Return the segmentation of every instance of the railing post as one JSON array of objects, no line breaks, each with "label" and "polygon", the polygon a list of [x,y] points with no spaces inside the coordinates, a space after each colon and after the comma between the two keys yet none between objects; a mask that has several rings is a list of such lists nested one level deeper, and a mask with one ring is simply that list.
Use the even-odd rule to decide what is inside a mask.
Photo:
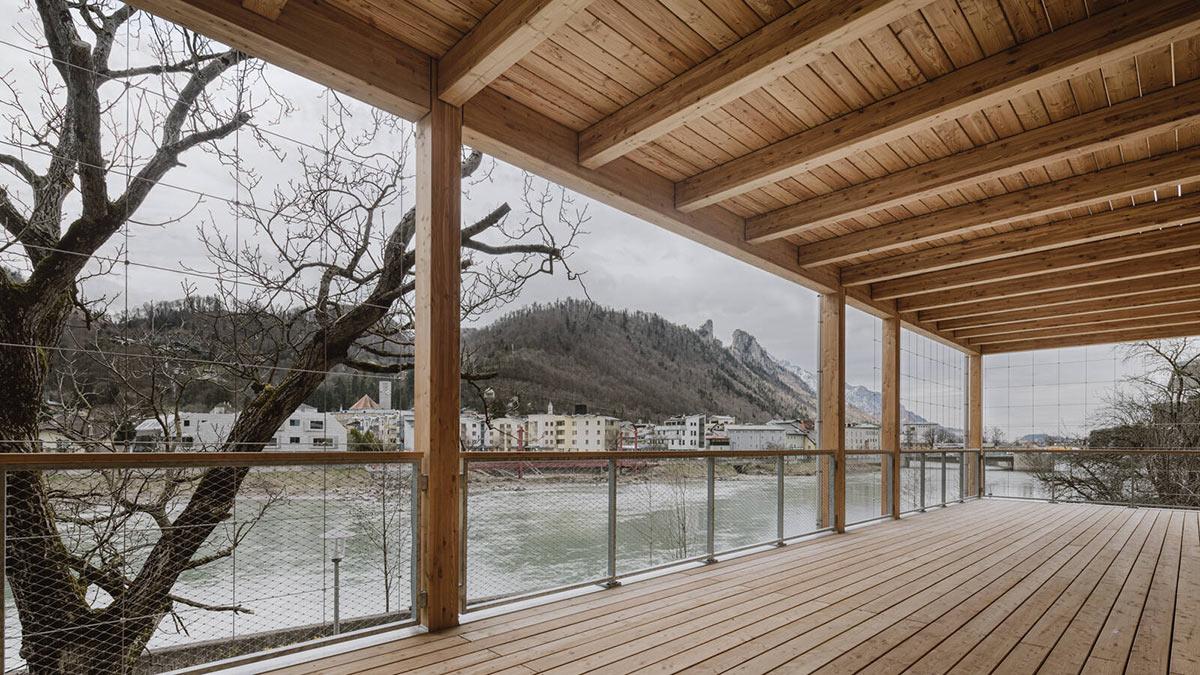
[{"label": "railing post", "polygon": [[420,557],[421,559],[419,529],[421,520],[420,513],[420,463],[409,464],[410,478],[410,586],[411,616],[414,621],[418,618],[420,611]]},{"label": "railing post", "polygon": [[785,519],[784,515],[785,503],[784,493],[785,483],[785,456],[779,455],[776,459],[776,469],[777,473],[776,482],[777,496],[776,494],[777,522],[777,546],[783,546],[785,537]]},{"label": "railing post", "polygon": [[926,476],[927,472],[926,461],[926,453],[922,452],[920,454],[920,479],[919,484],[920,488],[919,493],[919,510],[923,512],[925,511],[926,494]]},{"label": "railing post", "polygon": [[6,606],[7,586],[6,566],[7,550],[7,471],[0,471],[0,672],[5,672],[6,656],[7,616]]},{"label": "railing post", "polygon": [[940,455],[940,475],[941,505],[944,507],[947,503],[947,454],[943,451]]},{"label": "railing post", "polygon": [[715,517],[716,513],[715,494],[715,458],[710,456],[706,458],[707,501],[706,506],[707,515],[706,551],[707,555],[705,563],[715,563]]},{"label": "railing post", "polygon": [[608,464],[608,531],[607,560],[608,578],[605,585],[610,588],[621,585],[617,578],[617,481],[618,467],[616,459],[609,459]]},{"label": "railing post", "polygon": [[967,464],[968,454],[965,449],[960,454],[959,460],[958,491],[958,503],[964,503],[967,495]]}]

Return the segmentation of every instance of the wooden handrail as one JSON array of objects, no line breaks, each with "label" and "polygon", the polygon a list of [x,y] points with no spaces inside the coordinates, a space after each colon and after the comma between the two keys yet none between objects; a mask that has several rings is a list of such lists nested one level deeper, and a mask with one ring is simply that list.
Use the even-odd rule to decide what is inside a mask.
[{"label": "wooden handrail", "polygon": [[113,469],[123,468],[238,467],[275,466],[347,465],[420,462],[422,453],[410,452],[290,451],[272,452],[182,452],[78,453],[0,453],[0,470],[16,471],[27,470]]},{"label": "wooden handrail", "polygon": [[477,451],[460,453],[460,459],[471,462],[524,461],[614,460],[631,459],[698,459],[709,458],[724,459],[802,456],[829,456],[834,454],[832,450],[762,450],[750,451],[680,450],[682,451],[590,451],[568,452],[540,451],[506,452]]}]

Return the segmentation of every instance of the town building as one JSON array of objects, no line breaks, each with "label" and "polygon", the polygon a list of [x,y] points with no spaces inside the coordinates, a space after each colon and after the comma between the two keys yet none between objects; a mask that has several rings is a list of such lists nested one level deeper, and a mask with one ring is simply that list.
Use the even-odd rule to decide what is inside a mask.
[{"label": "town building", "polygon": [[[144,420],[134,428],[133,451],[215,451],[221,449],[239,414],[222,406],[218,406],[208,412],[185,412]],[[347,431],[333,414],[319,411],[311,405],[302,404],[288,418],[265,446],[266,450],[306,451],[311,450],[346,450]]]},{"label": "town building", "polygon": [[762,424],[731,424],[724,427],[728,437],[730,451],[774,450],[807,450],[816,449],[817,445],[805,425],[798,421],[775,420]]}]

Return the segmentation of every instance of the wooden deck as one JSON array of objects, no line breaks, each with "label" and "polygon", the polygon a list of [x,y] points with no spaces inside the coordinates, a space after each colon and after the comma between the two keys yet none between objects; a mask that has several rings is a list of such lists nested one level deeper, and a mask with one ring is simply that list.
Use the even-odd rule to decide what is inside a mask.
[{"label": "wooden deck", "polygon": [[321,659],[274,669],[260,663],[272,675],[423,673],[583,673],[673,672],[966,673],[1200,673],[1200,516],[1199,512],[990,500],[970,503],[757,554],[476,621],[436,634],[420,634]]}]

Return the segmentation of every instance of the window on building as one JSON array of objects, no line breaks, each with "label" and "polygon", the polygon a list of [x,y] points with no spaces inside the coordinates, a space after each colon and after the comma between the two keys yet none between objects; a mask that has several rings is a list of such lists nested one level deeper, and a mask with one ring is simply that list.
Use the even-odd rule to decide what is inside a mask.
[{"label": "window on building", "polygon": [[299,444],[301,439],[297,436],[293,436],[289,437],[289,444]]},{"label": "window on building", "polygon": [[324,420],[311,420],[309,426],[310,430],[324,430]]},{"label": "window on building", "polygon": [[292,427],[299,427],[300,425],[300,420],[296,419],[289,419],[289,426]]}]

